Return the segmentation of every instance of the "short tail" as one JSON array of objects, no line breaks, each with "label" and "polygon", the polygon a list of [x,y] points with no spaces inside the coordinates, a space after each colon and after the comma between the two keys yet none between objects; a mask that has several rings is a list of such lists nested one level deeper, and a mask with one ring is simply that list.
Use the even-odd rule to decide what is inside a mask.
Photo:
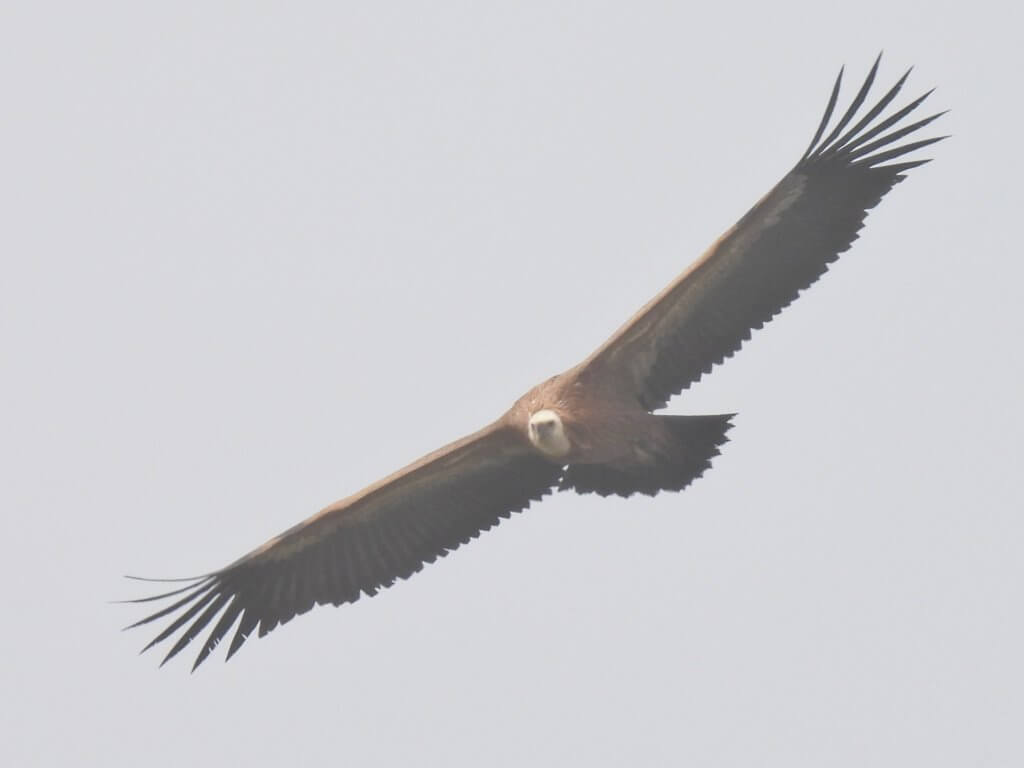
[{"label": "short tail", "polygon": [[647,461],[625,466],[573,464],[568,467],[560,484],[561,489],[571,489],[581,493],[596,493],[602,496],[614,495],[627,496],[638,493],[652,496],[663,490],[681,491],[710,468],[712,458],[720,453],[720,446],[727,442],[726,432],[732,427],[731,420],[736,414],[695,416],[663,415],[654,416],[664,428],[659,444]]}]

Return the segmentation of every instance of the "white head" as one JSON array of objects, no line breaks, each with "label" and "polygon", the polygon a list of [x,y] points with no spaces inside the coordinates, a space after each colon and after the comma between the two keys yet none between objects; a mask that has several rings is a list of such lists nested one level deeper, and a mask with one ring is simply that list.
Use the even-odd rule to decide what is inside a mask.
[{"label": "white head", "polygon": [[554,410],[544,409],[531,414],[528,424],[528,432],[531,443],[543,453],[549,456],[556,457],[564,456],[569,452],[571,445],[565,432],[561,418]]}]

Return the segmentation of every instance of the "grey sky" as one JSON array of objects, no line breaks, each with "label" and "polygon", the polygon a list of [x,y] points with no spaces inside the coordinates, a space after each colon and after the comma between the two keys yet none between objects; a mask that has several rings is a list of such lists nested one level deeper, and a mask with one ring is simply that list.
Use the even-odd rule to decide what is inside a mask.
[{"label": "grey sky", "polygon": [[[690,8],[681,3],[368,4],[6,4],[0,14],[0,253],[1,501],[6,527],[1,763],[8,765],[399,765],[1004,766],[1024,764],[1021,437],[1020,211],[1020,12],[1007,3],[864,3],[828,11],[819,2]],[[631,501],[558,495],[375,598],[340,609],[319,609],[191,676],[182,661],[155,672],[158,655],[134,656],[150,634],[117,631],[142,613],[105,600],[146,594],[119,575],[187,576],[219,567],[321,507],[493,418],[535,382],[579,361],[741,215],[798,158],[814,130],[838,66],[847,64],[850,91],[883,47],[882,85],[915,64],[907,98],[934,86],[933,109],[952,108],[935,131],[955,134],[872,214],[862,237],[826,278],[713,375],[670,405],[672,412],[740,412],[728,446],[711,471],[685,493]]]}]

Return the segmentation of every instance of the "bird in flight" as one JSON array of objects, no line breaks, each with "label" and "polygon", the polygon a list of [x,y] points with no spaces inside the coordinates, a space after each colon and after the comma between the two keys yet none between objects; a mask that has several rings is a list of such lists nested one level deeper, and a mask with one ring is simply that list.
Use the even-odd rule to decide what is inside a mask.
[{"label": "bird in flight", "polygon": [[654,413],[724,360],[823,274],[855,240],[867,214],[908,171],[929,161],[904,157],[945,137],[902,141],[945,113],[910,122],[906,119],[932,91],[881,118],[908,78],[909,70],[870,108],[860,113],[879,69],[877,59],[850,105],[832,127],[843,71],[837,77],[823,116],[805,153],[780,182],[672,283],[651,300],[584,361],[534,387],[493,423],[428,455],[368,487],[329,506],[223,568],[189,580],[170,592],[127,602],[171,601],[130,627],[165,619],[170,622],[143,651],[180,633],[163,659],[164,664],[204,633],[193,671],[235,627],[225,658],[233,656],[254,631],[261,636],[319,604],[347,604],[407,577],[555,490],[623,496],[682,490],[703,473],[724,442],[733,415],[670,415]]}]

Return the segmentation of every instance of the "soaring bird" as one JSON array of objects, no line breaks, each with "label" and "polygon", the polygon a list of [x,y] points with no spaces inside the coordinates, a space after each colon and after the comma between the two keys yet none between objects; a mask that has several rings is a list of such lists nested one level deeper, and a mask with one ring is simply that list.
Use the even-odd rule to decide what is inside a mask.
[{"label": "soaring bird", "polygon": [[874,105],[859,115],[878,71],[880,56],[841,118],[830,129],[844,71],[836,78],[825,112],[806,151],[782,180],[671,284],[651,300],[584,361],[530,389],[493,423],[433,452],[372,485],[325,508],[223,568],[192,579],[173,591],[128,602],[171,601],[131,627],[167,618],[170,622],[143,650],[179,635],[164,657],[164,664],[208,629],[192,668],[198,667],[234,626],[226,658],[232,657],[254,631],[261,636],[319,604],[347,604],[407,577],[555,490],[622,496],[682,490],[704,473],[726,439],[732,415],[667,415],[654,412],[737,351],[747,339],[820,277],[857,237],[867,214],[908,171],[929,161],[903,157],[946,137],[902,141],[945,113],[907,122],[931,91],[882,118],[908,78],[909,69]]}]

